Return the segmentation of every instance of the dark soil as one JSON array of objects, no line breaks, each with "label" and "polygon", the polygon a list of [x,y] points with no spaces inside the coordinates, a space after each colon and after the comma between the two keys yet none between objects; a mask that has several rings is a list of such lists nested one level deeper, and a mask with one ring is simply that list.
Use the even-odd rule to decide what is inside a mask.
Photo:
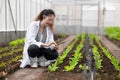
[{"label": "dark soil", "polygon": [[[46,71],[42,73],[44,74],[41,76],[44,76],[44,78],[42,77],[43,78],[39,80],[82,80],[82,76],[83,76],[79,71],[78,73],[78,68],[75,69],[69,72],[62,71],[64,70],[64,66],[69,65],[69,58],[71,58],[74,53],[73,51],[74,51],[76,47],[80,42],[80,40],[78,40],[75,44],[71,51],[69,52],[63,63],[59,65],[59,67],[55,72],[51,73],[46,69]],[[83,64],[85,60],[82,60]],[[77,68],[79,66],[78,64]],[[82,50],[83,52],[83,49]],[[81,61],[80,62],[81,64]]]},{"label": "dark soil", "polygon": [[[81,52],[83,57],[79,62],[77,66],[76,66],[74,70],[67,72],[63,71],[64,67],[65,66],[69,64],[69,58],[72,57],[73,52],[78,43],[78,41],[74,46],[72,50],[68,54],[66,58],[62,64],[58,66],[59,68],[54,72],[50,72],[46,69],[43,73],[42,76],[45,76],[40,79],[41,80],[83,80],[84,74],[83,76],[83,71],[81,70],[80,72],[79,67],[79,65],[82,64],[82,65],[86,63],[87,63],[87,61],[85,53],[85,45],[84,48],[79,52]],[[102,62],[102,66],[103,66],[100,70],[96,71],[96,78],[93,80],[120,80],[120,79],[117,78],[117,76],[118,72],[114,69],[114,67],[109,60],[104,54],[100,48],[98,47],[99,51],[100,54],[103,60]],[[97,45],[95,41],[94,40],[94,44],[98,46],[99,45]],[[92,58],[92,62],[94,63],[93,56]],[[94,67],[93,63],[92,66],[93,67]],[[92,48],[91,45],[90,48]]]},{"label": "dark soil", "polygon": [[48,72],[44,72],[42,76],[45,76],[38,80],[83,80],[83,76],[82,78],[83,75],[81,73],[77,73],[67,72],[56,72],[52,73]]},{"label": "dark soil", "polygon": [[[5,71],[9,73],[10,74],[11,74],[17,70],[19,69],[20,62],[16,61],[11,63],[12,64],[8,64],[8,60],[9,61],[16,57],[17,56],[18,56],[22,55],[22,51],[17,51],[19,52],[15,52],[13,55],[5,56],[0,58],[0,63],[3,62],[7,63],[6,64],[6,66],[2,67],[0,67],[0,71]],[[20,45],[15,47],[12,47],[8,45],[3,45],[5,46],[0,46],[1,52],[0,50],[0,55],[9,53],[10,52],[18,49],[23,48],[24,45]],[[54,37],[56,42],[59,44],[60,43],[62,43],[60,42],[68,37],[68,35],[66,35],[62,36],[64,35],[55,35],[55,37]],[[0,80],[5,80],[6,76],[2,76],[4,77],[0,77]],[[30,68],[29,64],[27,67],[28,68]],[[9,70],[8,71],[8,69],[9,69]]]},{"label": "dark soil", "polygon": [[63,73],[64,67],[65,65],[69,65],[69,58],[71,58],[74,53],[74,51],[77,45],[79,44],[80,40],[78,40],[75,44],[71,51],[70,51],[63,62],[59,67],[57,70],[57,72],[61,71],[60,72],[62,71]]},{"label": "dark soil", "polygon": [[[115,70],[114,67],[110,61],[104,54],[101,48],[99,46],[98,49],[99,47],[99,52],[102,58],[103,59],[102,64],[103,67],[99,70],[96,72],[98,73],[97,78],[101,80],[120,80],[120,79],[117,78],[118,71]],[[94,40],[94,43],[98,46],[96,42]]]},{"label": "dark soil", "polygon": [[73,68],[75,69],[70,72],[77,73],[81,73],[83,71],[79,69],[79,66],[80,64],[83,65],[85,64],[87,60],[86,61],[85,50],[84,48],[80,51],[83,57],[80,61],[79,59],[79,61],[75,68]]},{"label": "dark soil", "polygon": [[[9,67],[17,63],[18,62],[13,62],[10,64],[8,64],[8,61],[15,57],[19,55],[22,55],[22,51],[20,51],[16,53],[13,54],[15,55],[11,55],[3,57],[0,58],[0,64],[2,62],[6,62],[6,66],[10,66]],[[7,46],[9,47],[5,46],[2,48],[1,46],[0,48],[3,49],[5,48],[5,50],[2,50],[0,53],[0,55],[9,53],[10,51],[15,50],[22,48],[23,48],[23,45],[20,45],[15,47]],[[59,35],[55,35],[55,41],[58,42],[59,42],[67,38],[69,36],[67,35],[63,36]],[[1,69],[0,67],[0,71],[2,71],[7,67],[2,67]],[[7,48],[7,49],[6,50],[6,48]]]},{"label": "dark soil", "polygon": [[7,54],[11,52],[12,53],[12,55],[4,56],[3,55],[0,59],[0,63],[5,62],[6,66],[2,67],[0,67],[0,71],[4,71],[8,69],[6,68],[9,68],[13,65],[17,63],[18,61],[15,62],[15,61],[9,64],[8,62],[12,60],[14,58],[19,55],[20,57],[22,54],[21,55],[22,51],[18,51],[14,52],[11,51],[16,50],[21,48],[22,50],[22,47],[20,46],[16,47],[12,47],[8,49],[10,50],[7,50],[7,53],[5,53],[5,51],[2,52],[4,53],[0,53],[3,54]]}]

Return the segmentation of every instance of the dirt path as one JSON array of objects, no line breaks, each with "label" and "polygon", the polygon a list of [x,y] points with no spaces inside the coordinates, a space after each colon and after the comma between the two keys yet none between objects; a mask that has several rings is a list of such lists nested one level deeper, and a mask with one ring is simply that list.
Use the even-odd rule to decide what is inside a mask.
[{"label": "dirt path", "polygon": [[112,42],[107,39],[103,36],[99,36],[99,39],[105,47],[109,50],[112,55],[116,57],[120,64],[120,48]]},{"label": "dirt path", "polygon": [[[22,69],[18,70],[9,76],[7,80],[38,80],[40,79],[40,77],[45,68],[36,68],[38,69],[25,68],[26,69]],[[62,41],[60,45],[59,44],[59,48],[58,53],[62,53],[63,50],[72,42],[75,37],[76,36],[69,36],[69,37]],[[38,78],[39,78],[39,79],[38,79]]]}]

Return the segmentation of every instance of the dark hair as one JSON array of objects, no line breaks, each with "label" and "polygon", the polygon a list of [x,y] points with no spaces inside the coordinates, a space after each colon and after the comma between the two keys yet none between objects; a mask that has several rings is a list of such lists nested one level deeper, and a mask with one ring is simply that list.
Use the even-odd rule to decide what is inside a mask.
[{"label": "dark hair", "polygon": [[35,18],[35,21],[39,21],[38,20],[42,21],[43,19],[43,15],[47,16],[52,15],[56,16],[55,15],[55,14],[53,10],[51,9],[45,9],[41,11],[39,15]]}]

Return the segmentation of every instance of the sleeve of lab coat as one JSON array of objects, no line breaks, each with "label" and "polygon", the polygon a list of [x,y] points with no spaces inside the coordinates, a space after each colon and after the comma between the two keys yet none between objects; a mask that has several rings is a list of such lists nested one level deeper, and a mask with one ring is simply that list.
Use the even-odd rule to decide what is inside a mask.
[{"label": "sleeve of lab coat", "polygon": [[34,44],[35,44],[39,47],[41,47],[41,44],[44,44],[42,42],[38,42],[35,40],[39,30],[39,26],[35,25],[34,21],[33,23],[31,23],[28,27],[26,34],[25,42],[29,44],[29,45]]},{"label": "sleeve of lab coat", "polygon": [[51,31],[50,29],[48,30],[49,34],[49,38],[48,42],[53,42],[54,40],[54,35]]}]

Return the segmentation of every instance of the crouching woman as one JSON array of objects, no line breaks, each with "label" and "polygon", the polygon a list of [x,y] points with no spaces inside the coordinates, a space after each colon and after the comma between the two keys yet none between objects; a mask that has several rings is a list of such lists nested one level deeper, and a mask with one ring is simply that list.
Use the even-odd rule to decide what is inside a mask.
[{"label": "crouching woman", "polygon": [[55,14],[53,10],[49,9],[46,9],[40,12],[40,13],[28,27],[27,30],[25,38],[25,43],[23,53],[23,59],[20,61],[22,62],[20,66],[22,68],[23,68],[27,65],[31,65],[32,68],[35,68],[39,66],[37,65],[43,66],[47,66],[58,57],[58,51],[57,53],[58,46],[56,42],[54,40],[54,35],[53,24],[55,16]]}]

